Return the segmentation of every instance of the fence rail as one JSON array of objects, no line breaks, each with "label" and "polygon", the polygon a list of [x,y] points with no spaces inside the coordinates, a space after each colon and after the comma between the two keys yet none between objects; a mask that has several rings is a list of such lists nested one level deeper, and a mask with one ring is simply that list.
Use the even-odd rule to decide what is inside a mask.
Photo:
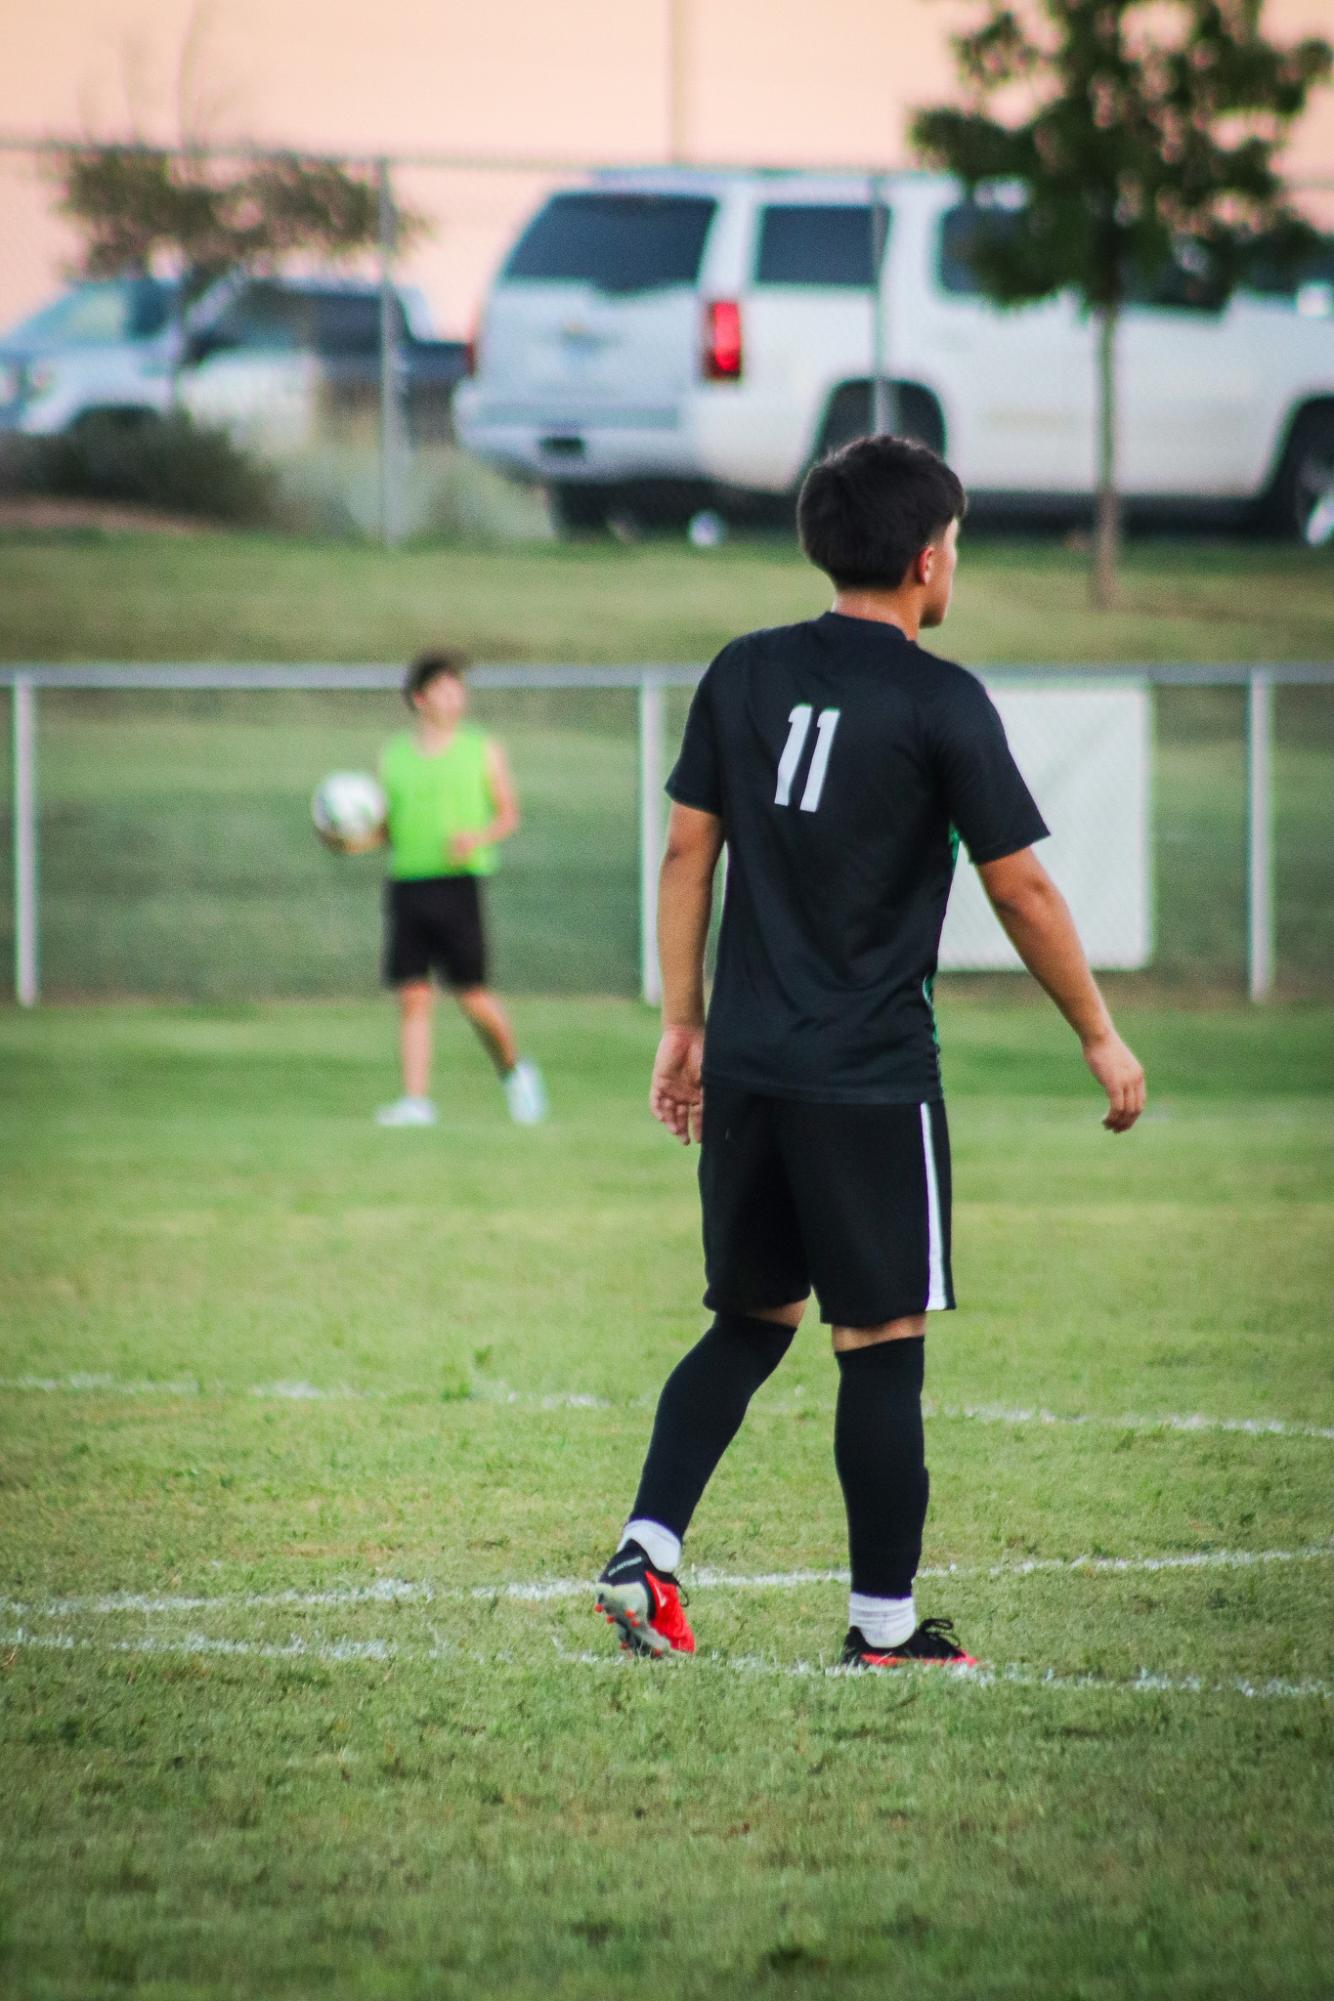
[{"label": "fence rail", "polygon": [[[402,663],[0,663],[0,687],[28,681],[35,687],[75,689],[220,691],[301,690],[399,691],[403,676]],[[976,670],[989,686],[1101,685],[1129,679],[1149,685],[1247,687],[1259,676],[1274,685],[1311,686],[1334,684],[1334,661],[1218,663],[1153,662],[1014,664],[987,665]],[[474,666],[468,672],[469,685],[482,690],[636,689],[645,683],[665,687],[693,687],[705,670],[705,663],[648,662],[631,664],[501,663]]]},{"label": "fence rail", "polygon": [[[225,692],[232,691],[397,691],[402,668],[384,663],[235,664],[94,662],[66,665],[34,662],[0,665],[0,686],[9,687],[11,703],[14,903],[14,994],[21,1007],[34,1007],[39,1001],[39,813],[37,771],[40,693],[64,690]],[[1106,667],[989,667],[982,676],[994,690],[1118,686],[1234,689],[1245,693],[1246,769],[1246,953],[1248,993],[1258,1002],[1271,996],[1276,981],[1273,697],[1278,687],[1334,687],[1334,662],[1129,663]],[[662,791],[667,753],[666,691],[692,687],[703,671],[701,664],[646,662],[602,667],[569,663],[488,665],[473,669],[469,681],[476,690],[622,690],[637,696],[638,780],[638,963],[640,992],[651,1003],[660,997],[653,917],[663,835]]]}]

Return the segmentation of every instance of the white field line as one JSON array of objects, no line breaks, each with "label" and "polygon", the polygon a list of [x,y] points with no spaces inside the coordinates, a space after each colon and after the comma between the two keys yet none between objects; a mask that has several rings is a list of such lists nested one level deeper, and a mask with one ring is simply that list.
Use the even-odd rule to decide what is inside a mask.
[{"label": "white field line", "polygon": [[1257,1436],[1285,1436],[1334,1440],[1334,1426],[1320,1426],[1297,1421],[1268,1418],[1222,1418],[1199,1413],[1129,1414],[1113,1417],[1094,1414],[1058,1414],[1041,1407],[1009,1407],[997,1405],[938,1405],[926,1400],[923,1405],[927,1415],[949,1420],[968,1420],[1008,1426],[1034,1425],[1107,1428],[1136,1431],[1166,1430],[1183,1433],[1223,1432]]},{"label": "white field line", "polygon": [[[75,1372],[57,1378],[32,1374],[0,1378],[0,1393],[97,1394],[133,1397],[246,1397],[302,1403],[333,1401],[390,1401],[405,1393],[340,1385],[317,1385],[305,1380],[283,1380],[238,1387],[193,1377],[170,1379],[120,1378],[101,1372]],[[480,1386],[458,1395],[439,1398],[442,1403],[484,1403],[538,1410],[577,1409],[597,1410],[653,1408],[653,1398],[616,1400],[581,1392],[522,1393],[495,1385]],[[438,1400],[425,1391],[417,1400],[432,1403]]]},{"label": "white field line", "polygon": [[[1200,1413],[1123,1414],[1059,1413],[1040,1406],[1008,1406],[996,1404],[943,1404],[924,1399],[925,1415],[948,1421],[974,1421],[993,1425],[1067,1427],[1139,1431],[1163,1430],[1189,1434],[1216,1432],[1262,1437],[1287,1437],[1334,1440],[1334,1427],[1280,1418],[1219,1417]],[[92,1372],[77,1372],[57,1378],[31,1374],[0,1378],[0,1393],[101,1394],[135,1397],[238,1395],[299,1403],[393,1400],[401,1393],[342,1385],[317,1385],[304,1380],[283,1380],[234,1388],[193,1378],[162,1380],[123,1378]],[[518,1392],[496,1384],[478,1386],[465,1395],[440,1399],[446,1403],[499,1404],[508,1408],[540,1411],[653,1409],[654,1398],[613,1399],[585,1392]],[[799,1393],[791,1399],[758,1403],[757,1416],[787,1417],[812,1407]]]},{"label": "white field line", "polygon": [[76,1372],[65,1376],[52,1378],[29,1374],[0,1379],[0,1391],[13,1392],[87,1394],[113,1394],[131,1396],[188,1396],[200,1394],[202,1386],[197,1379],[159,1380],[123,1379],[91,1372]]},{"label": "white field line", "polygon": [[[339,1664],[361,1662],[410,1665],[460,1661],[491,1668],[532,1664],[532,1653],[517,1659],[512,1650],[489,1653],[439,1644],[414,1648],[378,1639],[315,1641],[296,1638],[284,1643],[251,1642],[191,1633],[172,1640],[149,1635],[135,1640],[98,1641],[61,1634],[33,1634],[21,1628],[0,1634],[0,1649],[36,1648],[62,1652],[97,1651],[107,1655],[179,1658],[242,1658]],[[1118,1679],[1088,1674],[1065,1675],[1016,1663],[993,1668],[931,1670],[933,1682],[975,1690],[1008,1687],[1094,1693],[1156,1693],[1194,1695],[1238,1695],[1253,1700],[1334,1698],[1334,1684],[1323,1680],[1245,1679],[1212,1682],[1196,1676],[1169,1676],[1142,1668],[1134,1677]],[[691,1667],[769,1678],[818,1678],[857,1683],[867,1678],[853,1669],[817,1661],[779,1662],[762,1658],[696,1654]],[[618,1653],[571,1652],[556,1646],[554,1655],[563,1665],[634,1672],[638,1665]]]},{"label": "white field line", "polygon": [[[260,1610],[321,1610],[359,1606],[504,1601],[548,1603],[591,1595],[595,1585],[591,1578],[554,1578],[473,1586],[437,1586],[425,1581],[381,1579],[368,1584],[311,1591],[290,1589],[267,1593],[232,1593],[213,1595],[158,1595],[123,1592],[92,1596],[68,1596],[28,1601],[0,1597],[0,1613],[19,1619],[61,1620],[130,1614],[143,1616],[246,1612]],[[1021,1577],[1043,1573],[1090,1575],[1156,1574],[1161,1572],[1246,1568],[1327,1560],[1334,1556],[1334,1541],[1289,1550],[1188,1552],[1144,1557],[1025,1558],[988,1564],[954,1564],[922,1567],[918,1579],[932,1580],[974,1577]],[[807,1569],[784,1572],[738,1573],[701,1568],[686,1573],[689,1588],[741,1590],[790,1590],[812,1585],[849,1583],[846,1569]]]}]

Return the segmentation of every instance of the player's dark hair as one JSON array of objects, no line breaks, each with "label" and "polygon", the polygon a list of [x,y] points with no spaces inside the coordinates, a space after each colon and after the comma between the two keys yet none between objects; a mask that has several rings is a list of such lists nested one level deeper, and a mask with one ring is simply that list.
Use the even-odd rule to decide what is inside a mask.
[{"label": "player's dark hair", "polygon": [[464,655],[457,651],[442,649],[424,652],[416,657],[407,669],[403,685],[403,697],[410,707],[416,697],[439,676],[448,676],[461,681],[464,677],[468,663]]},{"label": "player's dark hair", "polygon": [[825,456],[808,473],[800,491],[797,513],[800,543],[808,559],[840,588],[892,590],[901,585],[915,556],[966,511],[966,494],[956,474],[935,452],[916,442],[884,434],[859,438]]}]

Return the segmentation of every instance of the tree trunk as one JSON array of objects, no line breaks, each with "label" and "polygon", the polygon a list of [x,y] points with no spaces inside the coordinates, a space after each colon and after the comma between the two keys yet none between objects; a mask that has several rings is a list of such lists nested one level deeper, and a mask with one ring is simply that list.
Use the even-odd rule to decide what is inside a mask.
[{"label": "tree trunk", "polygon": [[1092,603],[1101,610],[1113,607],[1117,593],[1117,575],[1121,538],[1121,507],[1118,487],[1116,338],[1120,311],[1115,303],[1097,309],[1098,475],[1092,590]]}]

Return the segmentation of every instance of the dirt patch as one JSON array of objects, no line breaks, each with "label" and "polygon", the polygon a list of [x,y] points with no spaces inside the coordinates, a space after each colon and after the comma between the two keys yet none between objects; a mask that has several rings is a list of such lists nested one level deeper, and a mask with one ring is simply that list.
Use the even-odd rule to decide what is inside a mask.
[{"label": "dirt patch", "polygon": [[144,533],[183,537],[215,532],[211,525],[198,519],[119,502],[109,502],[41,496],[0,498],[0,532],[108,534]]}]

